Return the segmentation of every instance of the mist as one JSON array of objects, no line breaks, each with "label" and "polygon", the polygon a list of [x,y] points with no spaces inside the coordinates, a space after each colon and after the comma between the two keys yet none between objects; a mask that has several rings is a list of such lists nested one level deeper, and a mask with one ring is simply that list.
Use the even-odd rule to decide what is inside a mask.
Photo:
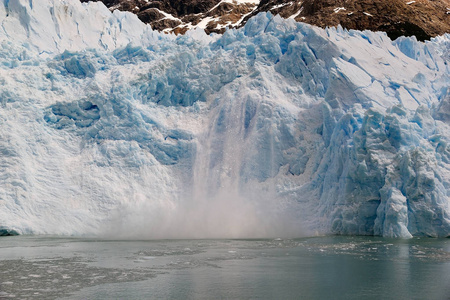
[{"label": "mist", "polygon": [[104,238],[125,239],[236,239],[259,238],[291,238],[302,237],[310,235],[304,228],[300,221],[287,212],[275,207],[274,200],[270,201],[262,195],[250,197],[244,197],[235,191],[223,189],[213,197],[207,198],[184,199],[184,202],[176,203],[169,201],[161,201],[156,204],[152,202],[142,202],[124,206],[116,210],[109,221],[103,224],[99,236]]}]

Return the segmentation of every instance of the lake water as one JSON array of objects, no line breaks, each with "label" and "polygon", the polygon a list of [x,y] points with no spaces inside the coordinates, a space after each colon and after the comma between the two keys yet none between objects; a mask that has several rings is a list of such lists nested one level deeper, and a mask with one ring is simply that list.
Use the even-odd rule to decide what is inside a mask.
[{"label": "lake water", "polygon": [[14,298],[19,299],[441,299],[450,300],[450,239],[417,238],[408,240],[398,240],[369,237],[320,237],[295,239],[239,240],[171,240],[149,241],[121,241],[66,238],[17,236],[0,238],[0,299]]}]

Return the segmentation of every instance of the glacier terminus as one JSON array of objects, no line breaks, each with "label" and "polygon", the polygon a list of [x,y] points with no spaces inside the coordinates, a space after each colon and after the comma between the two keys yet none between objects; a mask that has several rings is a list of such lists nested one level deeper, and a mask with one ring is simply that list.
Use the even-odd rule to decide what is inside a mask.
[{"label": "glacier terminus", "polygon": [[324,234],[371,235],[406,238],[414,236],[448,237],[450,233],[450,34],[444,34],[424,43],[412,37],[392,40],[383,32],[345,30],[340,27],[323,29],[263,12],[251,18],[243,28],[227,30],[223,35],[206,35],[200,28],[179,36],[154,31],[129,12],[110,11],[100,2],[81,3],[77,0],[0,0],[0,231],[22,234],[92,235],[151,238],[266,237]]}]

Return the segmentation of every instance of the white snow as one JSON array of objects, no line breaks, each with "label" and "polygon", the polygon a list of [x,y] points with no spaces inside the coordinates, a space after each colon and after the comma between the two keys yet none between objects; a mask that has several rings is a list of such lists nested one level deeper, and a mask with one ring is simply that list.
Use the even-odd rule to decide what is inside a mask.
[{"label": "white snow", "polygon": [[284,3],[273,6],[270,10],[274,10],[280,8],[281,8],[288,5],[292,5],[292,2],[286,2],[288,3]]},{"label": "white snow", "polygon": [[259,4],[260,0],[221,0],[221,1],[207,12],[207,13],[212,11],[221,5],[221,4],[226,3],[241,5],[246,4],[252,4],[256,6]]},{"label": "white snow", "polygon": [[[294,19],[303,11],[303,7],[301,7],[297,12],[289,17],[289,19]],[[305,19],[305,17],[301,17],[304,19]]]},{"label": "white snow", "polygon": [[243,4],[249,3],[250,4],[258,5],[260,2],[260,0],[222,0],[222,2],[234,3]]},{"label": "white snow", "polygon": [[337,13],[342,10],[347,10],[343,7],[337,7],[334,9],[334,13]]},{"label": "white snow", "polygon": [[172,15],[160,10],[156,8],[155,8],[158,12],[164,15],[164,18],[162,19],[167,19],[179,21],[181,22],[181,20],[180,19],[173,16]]},{"label": "white snow", "polygon": [[450,108],[448,51],[450,38],[448,34],[424,43],[405,37],[392,41],[383,33],[348,31],[340,27],[323,29],[264,13],[251,18],[243,28],[229,30],[223,35],[206,35],[200,28],[178,37],[153,31],[130,13],[110,12],[100,3],[81,4],[76,0],[44,0],[38,1],[0,0],[0,230],[14,230],[22,234],[105,235],[117,238],[177,238],[298,236],[315,233],[368,234],[397,237],[450,235],[450,126]]},{"label": "white snow", "polygon": [[[222,0],[216,5],[207,12],[208,13],[212,11],[218,7],[223,3],[231,3],[237,5],[249,4],[253,4],[254,5],[253,10],[248,13],[241,16],[240,20],[236,21],[238,22],[233,23],[229,21],[225,24],[217,24],[216,29],[227,28],[225,27],[232,26],[238,26],[244,19],[246,17],[252,13],[257,7],[260,1],[258,0]],[[212,18],[214,17],[206,17],[198,24],[194,26],[191,24],[187,24],[187,28],[191,29],[192,28],[196,27],[200,28],[205,29],[210,22],[213,21],[219,22],[220,21],[220,17]]]},{"label": "white snow", "polygon": [[210,17],[206,17],[202,19],[196,26],[199,28],[205,29],[210,22],[214,20],[216,20],[216,18]]}]

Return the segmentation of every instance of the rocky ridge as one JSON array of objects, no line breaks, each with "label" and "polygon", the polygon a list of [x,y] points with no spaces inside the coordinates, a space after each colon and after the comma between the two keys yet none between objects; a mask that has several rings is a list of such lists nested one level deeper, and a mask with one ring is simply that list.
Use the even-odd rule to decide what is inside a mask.
[{"label": "rocky ridge", "polygon": [[[261,12],[269,11],[273,14],[322,27],[341,26],[348,29],[384,31],[393,39],[403,35],[408,36],[415,35],[418,40],[426,40],[431,37],[450,32],[450,2],[446,0],[374,0],[265,0],[167,0],[95,0],[101,1],[111,10],[129,11],[135,13],[142,21],[151,25],[154,30],[182,34],[191,28],[199,27],[204,29],[207,33],[223,33],[227,27],[235,28],[243,26],[249,18]],[[81,0],[82,3],[90,0]]]}]

